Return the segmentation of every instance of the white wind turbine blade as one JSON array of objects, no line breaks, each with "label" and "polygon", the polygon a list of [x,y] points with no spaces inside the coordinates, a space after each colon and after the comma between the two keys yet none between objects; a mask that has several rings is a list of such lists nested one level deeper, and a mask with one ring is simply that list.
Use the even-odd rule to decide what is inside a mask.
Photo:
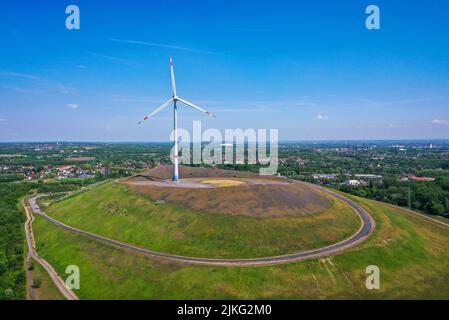
[{"label": "white wind turbine blade", "polygon": [[171,80],[173,93],[173,97],[175,97],[177,96],[176,91],[176,86],[174,73],[173,62],[172,57],[170,57],[170,62],[171,76]]},{"label": "white wind turbine blade", "polygon": [[144,118],[143,120],[138,122],[138,124],[140,124],[144,121],[150,118],[166,107],[172,102],[173,102],[173,99],[171,99],[169,100],[161,105],[161,106],[156,109],[151,113],[145,117]]},{"label": "white wind turbine blade", "polygon": [[195,105],[194,104],[187,101],[178,97],[177,100],[187,105],[204,113],[215,118],[216,118],[216,116],[208,111]]}]

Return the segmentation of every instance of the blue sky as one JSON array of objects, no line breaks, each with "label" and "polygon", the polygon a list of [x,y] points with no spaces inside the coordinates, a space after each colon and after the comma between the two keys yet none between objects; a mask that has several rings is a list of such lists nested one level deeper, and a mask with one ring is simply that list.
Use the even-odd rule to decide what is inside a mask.
[{"label": "blue sky", "polygon": [[[449,1],[424,1],[186,1],[17,1],[2,2],[0,13],[0,141],[74,140],[79,141],[168,141],[171,128],[171,112],[166,110],[144,125],[136,126],[137,121],[171,96],[168,56],[173,56],[179,95],[217,114],[217,119],[210,119],[186,107],[180,110],[180,126],[191,130],[193,120],[202,120],[202,128],[278,128],[281,140],[340,139],[384,139],[449,138]],[[381,30],[365,29],[365,9],[368,4],[377,4],[381,11]],[[81,12],[81,30],[65,29],[65,7],[70,4],[78,5]]]}]

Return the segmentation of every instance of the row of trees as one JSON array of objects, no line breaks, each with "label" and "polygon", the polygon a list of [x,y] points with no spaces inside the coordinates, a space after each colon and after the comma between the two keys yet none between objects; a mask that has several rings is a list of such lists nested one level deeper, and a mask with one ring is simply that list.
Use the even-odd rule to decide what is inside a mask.
[{"label": "row of trees", "polygon": [[37,186],[31,183],[0,183],[0,300],[9,299],[21,299],[25,298],[25,285],[26,279],[24,269],[24,233],[23,229],[24,215],[21,211],[18,205],[18,199]]},{"label": "row of trees", "polygon": [[23,180],[23,176],[22,174],[12,173],[10,174],[0,174],[0,183],[5,182],[10,182]]},{"label": "row of trees", "polygon": [[371,182],[368,186],[362,187],[353,187],[345,185],[340,185],[339,188],[341,191],[368,198],[418,210],[430,214],[447,216],[449,213],[449,176],[442,176],[433,181],[426,182],[418,181],[411,181],[401,182],[394,178],[387,178],[378,183]]},{"label": "row of trees", "polygon": [[102,179],[70,179],[62,180],[51,183],[36,182],[4,183],[0,183],[0,300],[10,299],[14,300],[19,299],[24,299],[26,295],[25,285],[26,279],[24,264],[25,253],[23,224],[25,220],[25,216],[21,209],[20,199],[29,193],[38,192],[36,193],[59,192],[76,190],[82,187]]}]

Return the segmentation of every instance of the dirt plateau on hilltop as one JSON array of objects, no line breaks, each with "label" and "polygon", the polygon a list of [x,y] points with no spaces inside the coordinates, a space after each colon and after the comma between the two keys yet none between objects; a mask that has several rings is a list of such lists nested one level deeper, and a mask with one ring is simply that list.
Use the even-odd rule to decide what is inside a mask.
[{"label": "dirt plateau on hilltop", "polygon": [[210,213],[218,213],[234,215],[243,215],[255,217],[278,217],[294,215],[311,215],[332,207],[332,201],[329,196],[318,191],[303,183],[290,183],[287,179],[279,177],[262,177],[255,173],[228,170],[188,167],[180,167],[180,178],[230,178],[255,180],[260,179],[269,180],[273,183],[263,184],[246,184],[234,187],[194,189],[190,188],[165,187],[141,184],[135,184],[131,182],[152,179],[170,179],[172,166],[160,166],[134,177],[132,177],[125,182],[133,191],[147,195],[154,200],[163,200],[168,203],[178,205],[192,210]]}]

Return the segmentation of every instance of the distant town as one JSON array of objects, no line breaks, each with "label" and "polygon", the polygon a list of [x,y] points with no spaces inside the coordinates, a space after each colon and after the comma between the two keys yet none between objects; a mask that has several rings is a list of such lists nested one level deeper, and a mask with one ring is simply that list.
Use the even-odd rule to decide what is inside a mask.
[{"label": "distant town", "polygon": [[109,177],[115,177],[131,175],[142,170],[169,161],[168,154],[164,155],[168,150],[167,146],[161,147],[155,146],[150,148],[155,152],[146,152],[139,146],[130,147],[118,145],[71,143],[29,143],[25,144],[0,144],[0,181],[7,182],[24,180],[29,181],[40,180],[44,182],[67,179],[99,179]]},{"label": "distant town", "polygon": [[[437,215],[448,215],[449,209],[449,141],[413,141],[348,141],[282,142],[279,146],[279,162],[278,175],[290,178],[323,185],[359,196],[394,204]],[[170,164],[171,143],[102,143],[50,142],[46,143],[0,143],[0,182],[36,182],[53,185],[73,183],[78,184],[86,184],[107,179],[129,176],[162,164]],[[258,171],[261,164],[236,163],[232,165],[217,164],[216,167],[238,170]]]}]

